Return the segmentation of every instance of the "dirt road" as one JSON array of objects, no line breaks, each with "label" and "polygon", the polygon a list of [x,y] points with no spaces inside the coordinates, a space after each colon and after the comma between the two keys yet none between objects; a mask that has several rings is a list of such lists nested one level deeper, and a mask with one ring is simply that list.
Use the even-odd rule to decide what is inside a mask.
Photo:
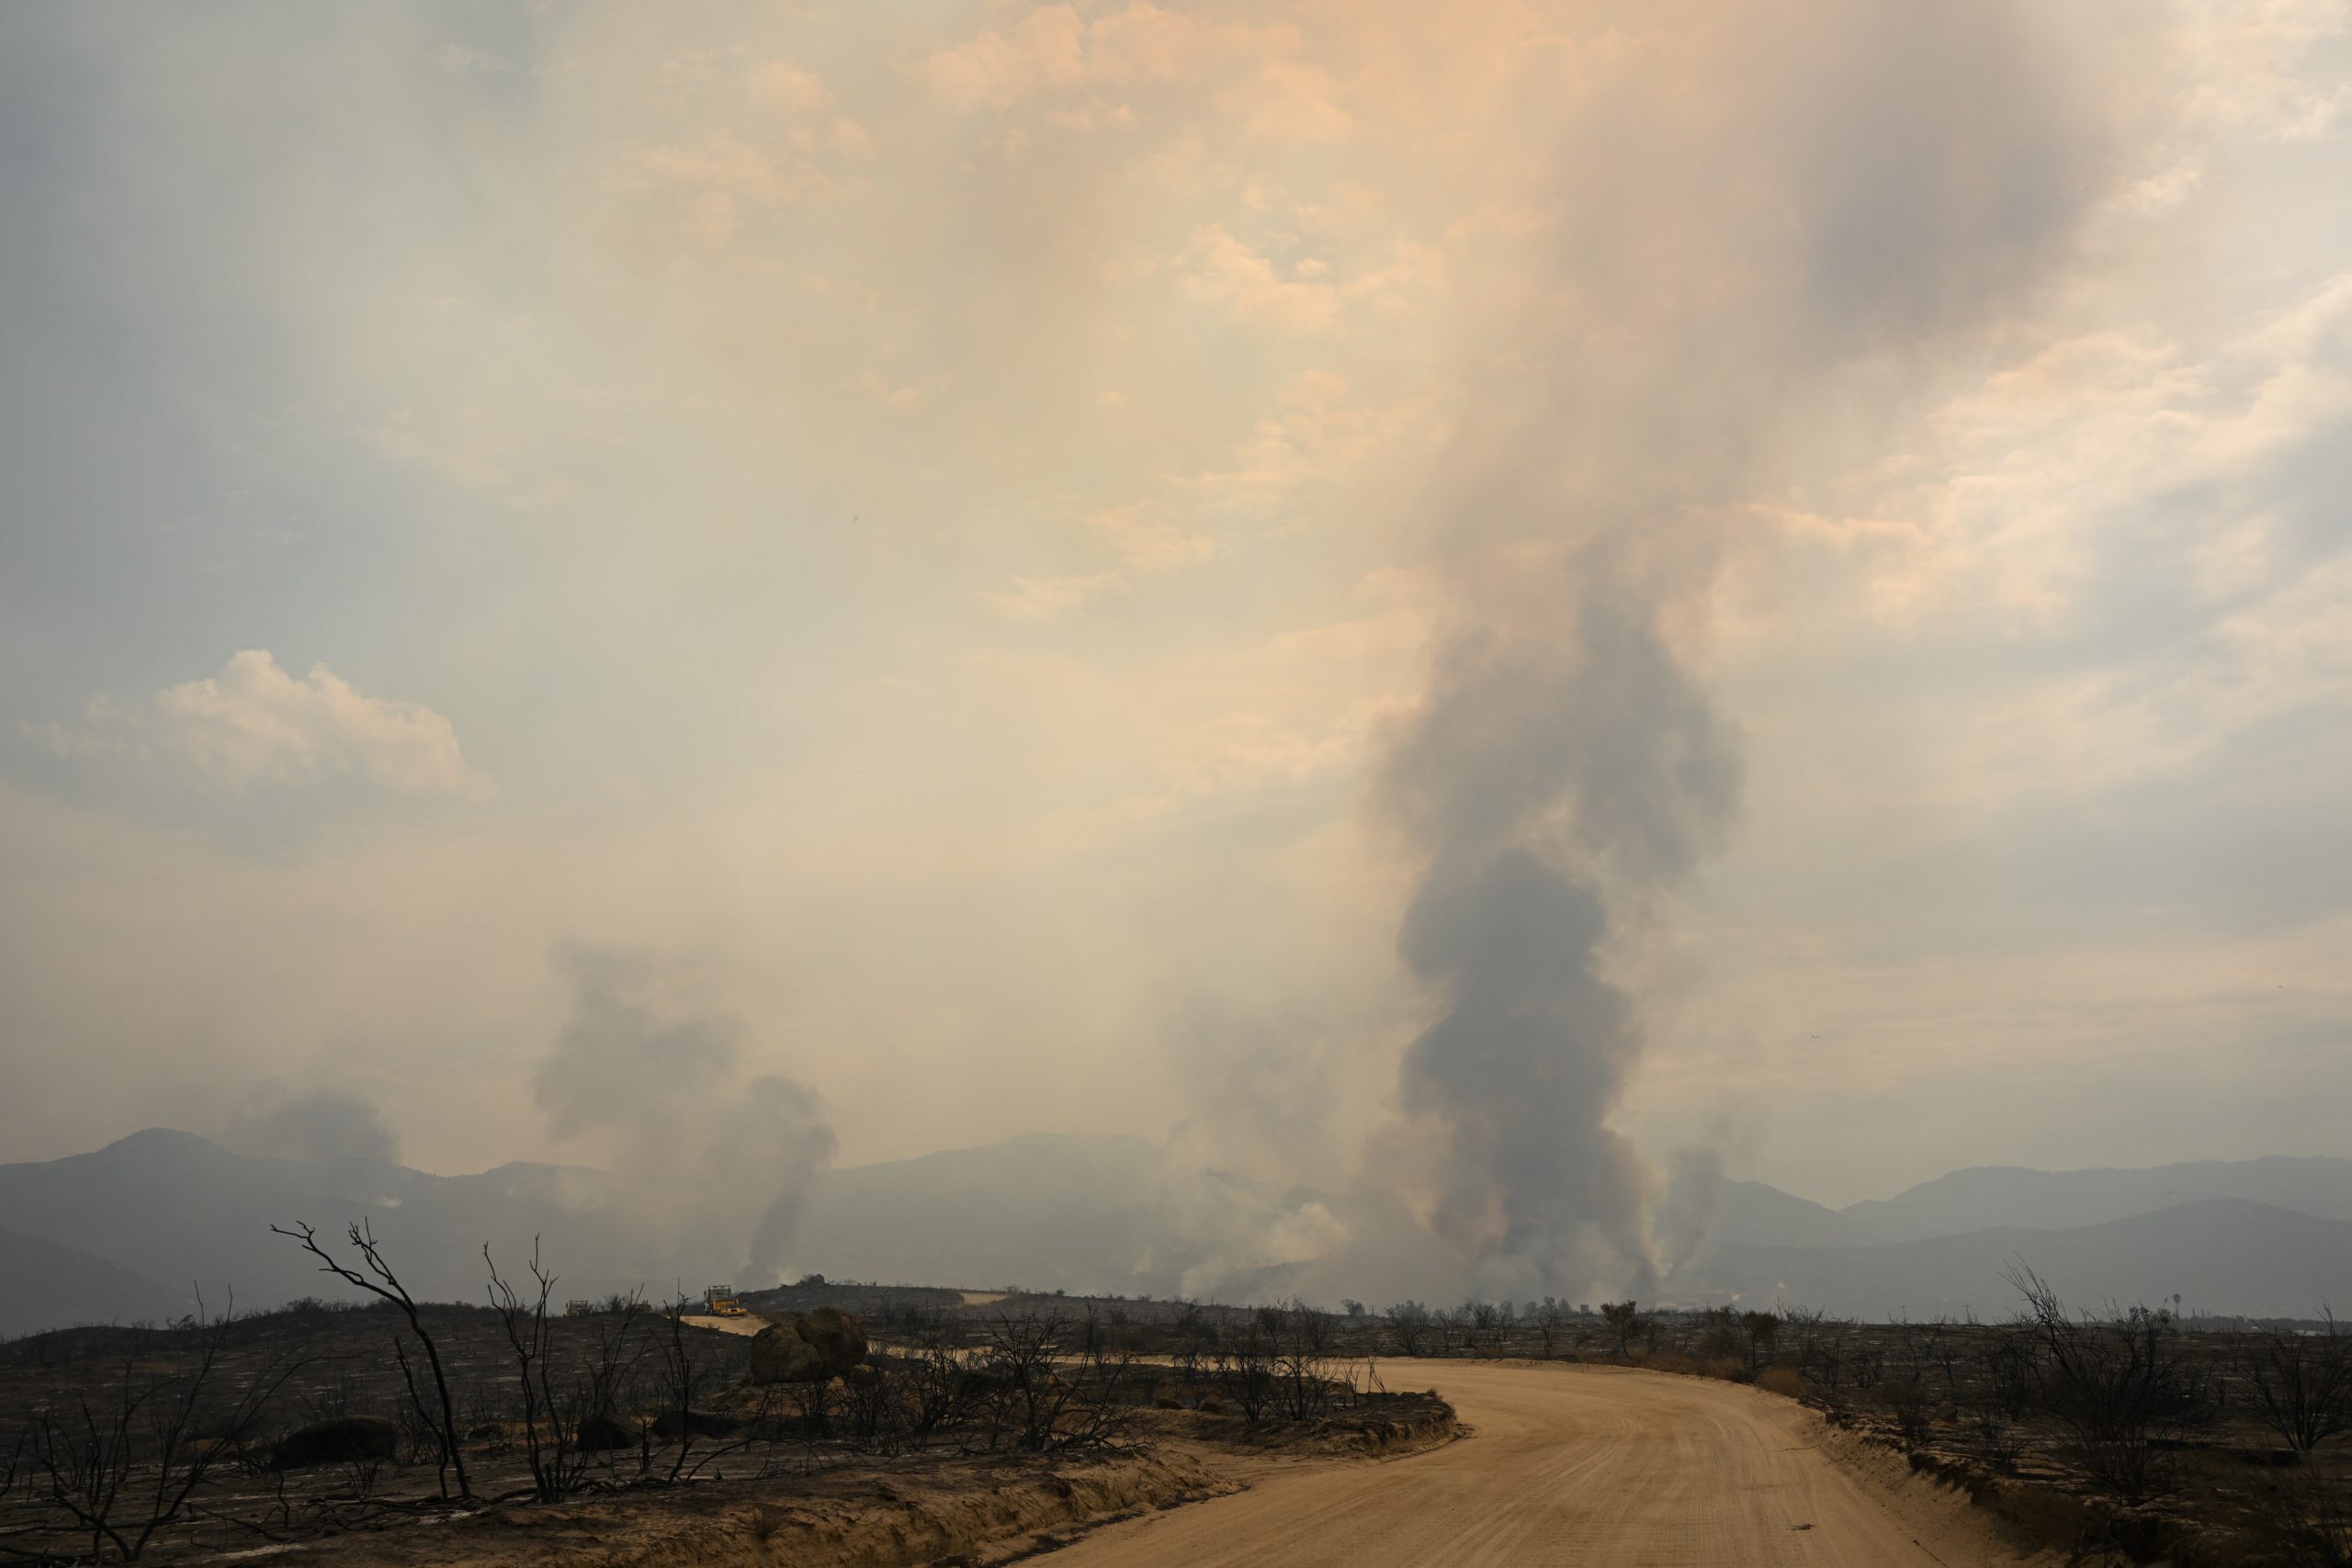
[{"label": "dirt road", "polygon": [[1597,1367],[1392,1363],[1384,1371],[1429,1376],[1475,1431],[1442,1449],[1395,1461],[1302,1464],[1259,1473],[1248,1492],[1106,1528],[1045,1559],[1059,1567],[1194,1568],[1215,1564],[1307,1568],[1311,1565],[1427,1565],[1575,1564],[1581,1568],[1762,1568],[1781,1563],[1823,1568],[1942,1568],[2019,1561],[1943,1502],[1905,1497],[1847,1472],[1818,1449],[1823,1424],[1800,1405],[1747,1388],[1681,1377]]}]

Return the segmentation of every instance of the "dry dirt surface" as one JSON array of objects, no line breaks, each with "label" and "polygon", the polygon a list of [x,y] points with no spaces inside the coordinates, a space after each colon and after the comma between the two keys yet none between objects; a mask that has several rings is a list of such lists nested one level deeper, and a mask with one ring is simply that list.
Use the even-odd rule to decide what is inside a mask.
[{"label": "dry dirt surface", "polygon": [[1302,1464],[1262,1472],[1240,1494],[1107,1527],[1044,1559],[1060,1568],[1201,1568],[1216,1564],[1303,1568],[1312,1565],[1596,1565],[1670,1568],[1946,1568],[2035,1561],[2005,1545],[1959,1500],[1908,1473],[1899,1460],[1857,1469],[1830,1457],[1821,1419],[1800,1404],[1743,1386],[1630,1370],[1555,1365],[1460,1363],[1430,1370],[1471,1433],[1436,1450],[1381,1464]]}]

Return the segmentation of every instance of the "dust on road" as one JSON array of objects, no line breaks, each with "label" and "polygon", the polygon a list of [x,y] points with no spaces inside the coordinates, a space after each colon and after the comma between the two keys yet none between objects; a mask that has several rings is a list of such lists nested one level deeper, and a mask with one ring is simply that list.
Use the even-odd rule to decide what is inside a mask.
[{"label": "dust on road", "polygon": [[1804,1407],[1745,1386],[1599,1366],[1454,1363],[1427,1370],[1473,1433],[1437,1450],[1387,1463],[1299,1465],[1263,1472],[1239,1495],[1108,1527],[1044,1559],[1061,1568],[1204,1568],[1219,1563],[1276,1568],[1379,1564],[1434,1568],[1512,1564],[1620,1568],[1949,1568],[2024,1561],[1954,1502],[1859,1477],[1823,1452],[1824,1423]]}]

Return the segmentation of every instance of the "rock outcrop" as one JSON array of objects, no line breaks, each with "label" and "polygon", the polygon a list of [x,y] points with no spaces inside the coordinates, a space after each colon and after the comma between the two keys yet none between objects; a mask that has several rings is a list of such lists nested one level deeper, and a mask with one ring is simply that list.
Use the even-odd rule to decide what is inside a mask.
[{"label": "rock outcrop", "polygon": [[811,1312],[771,1325],[752,1340],[750,1381],[756,1385],[821,1382],[848,1374],[862,1363],[868,1350],[865,1334],[855,1322],[832,1307],[819,1307]]}]

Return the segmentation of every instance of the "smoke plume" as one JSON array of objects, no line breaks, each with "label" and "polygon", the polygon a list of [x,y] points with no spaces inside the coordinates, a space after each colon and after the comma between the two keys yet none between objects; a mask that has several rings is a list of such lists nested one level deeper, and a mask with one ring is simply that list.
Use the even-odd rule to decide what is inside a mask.
[{"label": "smoke plume", "polygon": [[669,976],[650,957],[606,951],[571,950],[560,958],[574,987],[571,1015],[535,1077],[536,1098],[559,1138],[598,1138],[617,1181],[608,1203],[623,1232],[621,1250],[656,1290],[718,1280],[756,1287],[778,1282],[789,1262],[811,1179],[833,1156],[836,1141],[814,1090],[786,1077],[741,1074],[741,1024],[729,1018],[701,1013],[667,995]]},{"label": "smoke plume", "polygon": [[1737,740],[1660,637],[1657,593],[1602,540],[1578,552],[1557,623],[1465,627],[1442,649],[1425,704],[1390,759],[1391,806],[1430,860],[1406,916],[1401,945],[1406,963],[1442,999],[1443,1013],[1408,1050],[1401,1073],[1402,1103],[1433,1127],[1441,1162],[1429,1223],[1459,1254],[1513,1288],[1580,1291],[1599,1280],[1652,1283],[1641,1218],[1648,1179],[1637,1152],[1607,1124],[1643,1043],[1637,1008],[1603,966],[1613,908],[1637,913],[1644,900],[1679,886],[1726,829],[1738,796]]},{"label": "smoke plume", "polygon": [[1742,789],[1741,741],[1694,664],[1720,560],[1722,519],[1745,499],[1795,482],[1830,430],[1864,423],[1947,347],[2023,299],[2063,246],[2083,199],[2068,182],[2094,154],[2075,107],[2052,96],[2044,44],[2010,6],[1939,0],[1817,0],[1792,8],[1587,8],[1625,16],[1610,70],[1561,88],[1572,105],[1544,128],[1558,156],[1520,200],[1560,212],[1546,257],[1499,306],[1472,372],[1471,412],[1424,503],[1444,607],[1421,702],[1390,739],[1381,800],[1420,868],[1401,927],[1400,955],[1438,1011],[1404,1056],[1397,1092],[1403,1122],[1379,1149],[1411,1145],[1417,1166],[1390,1185],[1396,1206],[1443,1249],[1460,1286],[1492,1293],[1649,1290],[1658,1271],[1645,1212],[1655,1179],[1612,1122],[1645,1046],[1645,1015],[1619,960],[1666,921],[1733,825]]},{"label": "smoke plume", "polygon": [[274,1157],[320,1161],[335,1160],[389,1164],[398,1163],[400,1141],[375,1104],[353,1093],[322,1090],[288,1098],[279,1085],[266,1085],[231,1118],[223,1137],[230,1145],[247,1153]]},{"label": "smoke plume", "polygon": [[1666,1182],[1651,1210],[1651,1229],[1662,1268],[1669,1273],[1690,1260],[1705,1242],[1713,1227],[1724,1177],[1720,1152],[1711,1145],[1696,1145],[1676,1148],[1668,1156]]}]

